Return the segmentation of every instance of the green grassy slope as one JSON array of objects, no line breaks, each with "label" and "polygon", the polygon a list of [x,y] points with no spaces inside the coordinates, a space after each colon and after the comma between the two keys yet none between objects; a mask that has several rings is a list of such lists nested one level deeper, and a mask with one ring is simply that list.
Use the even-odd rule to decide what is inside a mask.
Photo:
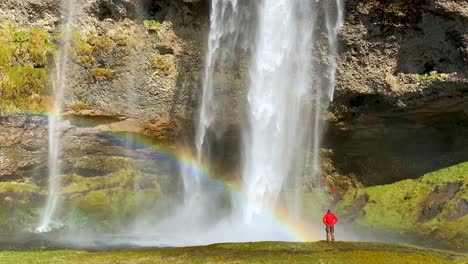
[{"label": "green grassy slope", "polygon": [[388,264],[413,263],[417,264],[436,263],[442,264],[447,263],[468,263],[468,256],[447,251],[433,250],[413,246],[398,244],[368,243],[354,243],[338,242],[334,244],[328,244],[323,242],[307,243],[263,242],[259,243],[221,244],[200,247],[151,249],[105,252],[90,252],[70,250],[52,251],[18,252],[0,252],[0,258],[4,264],[13,263],[17,264],[24,263],[32,264],[37,263],[98,263],[105,264],[110,263],[130,263],[134,264],[153,263],[322,263],[337,264],[341,263],[352,264]]},{"label": "green grassy slope", "polygon": [[[363,226],[368,226],[379,229],[394,230],[405,232],[416,232],[422,235],[427,235],[435,238],[446,244],[460,248],[467,248],[466,241],[468,237],[468,216],[459,215],[453,216],[458,211],[457,206],[468,200],[468,161],[457,165],[427,174],[416,180],[406,180],[387,185],[370,187],[362,189],[349,191],[338,204],[338,208],[341,215],[353,217],[355,222]],[[429,202],[426,200],[438,190],[442,190],[450,184],[459,186],[457,191],[451,199],[443,198],[435,198]],[[421,218],[425,207],[435,211],[430,217]],[[361,204],[364,196],[367,201],[361,206],[355,206],[359,199]]]}]

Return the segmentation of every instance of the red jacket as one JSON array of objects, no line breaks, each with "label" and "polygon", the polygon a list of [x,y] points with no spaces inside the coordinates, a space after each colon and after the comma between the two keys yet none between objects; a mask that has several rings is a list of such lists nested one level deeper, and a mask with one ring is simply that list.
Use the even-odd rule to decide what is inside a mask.
[{"label": "red jacket", "polygon": [[338,222],[338,220],[337,216],[330,212],[327,212],[323,217],[323,222],[326,226],[330,227],[334,225]]}]

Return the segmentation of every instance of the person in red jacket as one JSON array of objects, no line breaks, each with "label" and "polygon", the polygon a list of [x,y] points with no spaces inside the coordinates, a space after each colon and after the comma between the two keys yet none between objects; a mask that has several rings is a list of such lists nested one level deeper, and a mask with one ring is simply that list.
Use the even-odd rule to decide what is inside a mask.
[{"label": "person in red jacket", "polygon": [[329,241],[335,242],[334,230],[334,226],[338,221],[338,217],[335,215],[329,210],[327,210],[327,212],[323,217],[323,222],[326,226],[326,236],[327,242],[331,242]]}]

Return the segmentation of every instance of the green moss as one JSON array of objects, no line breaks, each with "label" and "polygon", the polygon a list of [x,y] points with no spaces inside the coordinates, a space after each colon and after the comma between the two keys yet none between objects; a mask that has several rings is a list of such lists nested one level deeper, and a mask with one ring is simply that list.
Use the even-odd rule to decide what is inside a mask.
[{"label": "green moss", "polygon": [[143,23],[147,30],[151,32],[158,32],[163,29],[163,24],[160,23],[154,20],[144,20]]},{"label": "green moss", "polygon": [[[352,205],[359,196],[366,195],[369,197],[368,201],[362,209],[362,213],[356,220],[357,223],[365,226],[369,226],[380,229],[389,229],[410,232],[418,232],[421,234],[429,234],[433,232],[439,233],[443,236],[447,236],[455,238],[461,236],[466,238],[466,218],[462,218],[452,222],[446,221],[446,216],[453,208],[457,203],[463,200],[468,200],[468,161],[454,166],[429,173],[417,180],[406,180],[387,185],[370,187],[358,190],[350,190],[343,198],[338,205],[340,212],[344,215],[349,215],[354,212],[347,211],[348,206]],[[423,223],[419,223],[418,220],[422,210],[421,206],[430,193],[437,188],[443,187],[450,183],[458,183],[462,184],[461,188],[453,198],[445,204],[441,213],[432,219]],[[458,239],[442,240],[444,242],[458,244]],[[417,229],[413,228],[418,225]]]},{"label": "green moss", "polygon": [[430,82],[434,80],[439,79],[439,78],[447,76],[448,75],[443,73],[439,73],[436,71],[431,71],[431,72],[424,74],[419,75],[419,79],[423,82]]},{"label": "green moss", "polygon": [[[131,170],[121,170],[106,176],[92,177],[83,177],[76,175],[66,175],[62,177],[63,186],[62,191],[65,200],[65,204],[64,208],[77,208],[72,214],[66,211],[62,213],[62,218],[66,218],[65,221],[72,221],[85,222],[88,228],[105,230],[109,231],[119,228],[135,218],[138,213],[145,209],[150,210],[154,205],[155,201],[162,198],[163,195],[159,184],[160,178],[153,175],[139,174]],[[140,183],[144,183],[142,188]]]},{"label": "green moss", "polygon": [[10,182],[0,182],[0,193],[12,193],[20,195],[35,194],[41,193],[38,187],[34,184],[30,183]]},{"label": "green moss", "polygon": [[436,238],[445,241],[449,241],[457,247],[463,249],[461,248],[467,249],[466,242],[467,237],[468,239],[468,215],[466,215],[461,218],[451,222],[447,222],[446,224],[435,227],[432,233]]},{"label": "green moss", "polygon": [[130,45],[128,37],[126,35],[119,33],[112,36],[112,40],[114,41],[117,46],[121,46],[122,47]]},{"label": "green moss", "polygon": [[91,70],[88,76],[88,80],[93,83],[105,81],[112,79],[113,75],[113,73],[111,70],[103,68],[95,68]]},{"label": "green moss", "polygon": [[73,111],[78,112],[86,109],[90,107],[85,103],[81,102],[75,102],[73,103],[72,103],[70,107]]},{"label": "green moss", "polygon": [[37,221],[38,212],[34,210],[38,205],[38,197],[42,196],[43,194],[37,186],[31,183],[7,182],[0,182],[0,232],[13,232],[27,228]]},{"label": "green moss", "polygon": [[18,43],[23,43],[28,41],[28,33],[20,30],[13,32],[13,42]]},{"label": "green moss", "polygon": [[74,62],[86,68],[89,68],[93,66],[96,60],[95,59],[93,52],[93,47],[84,40],[82,39],[80,35],[75,34],[73,38],[72,44],[73,48],[72,47],[71,57]]},{"label": "green moss", "polygon": [[115,43],[114,39],[107,35],[99,36],[101,35],[87,35],[83,36],[78,32],[73,32],[71,57],[75,63],[80,65],[85,68],[91,68],[96,65],[96,61],[106,55],[113,50],[116,45],[123,46],[122,43]]},{"label": "green moss", "polygon": [[111,50],[114,44],[114,41],[108,37],[106,36],[101,36],[91,35],[86,42],[95,48],[101,51],[106,51],[104,52]]},{"label": "green moss", "polygon": [[159,55],[153,60],[152,64],[152,68],[154,69],[158,69],[164,73],[166,74],[170,74],[173,70],[174,67],[172,63],[172,56],[170,55]]},{"label": "green moss", "polygon": [[40,112],[46,109],[47,100],[44,93],[46,89],[46,85],[48,84],[48,74],[45,69],[29,67],[15,66],[17,67],[8,67],[3,69],[3,77],[0,81],[0,105],[4,105],[6,108],[13,109],[17,109],[17,111],[11,111],[16,112],[29,111],[36,112]]},{"label": "green moss", "polygon": [[351,189],[346,192],[346,193],[341,199],[339,203],[336,205],[336,209],[343,215],[349,215],[350,212],[347,211],[346,208],[352,205],[357,198],[362,195],[364,195],[365,191],[362,189]]},{"label": "green moss", "polygon": [[132,170],[121,170],[114,173],[110,174],[106,176],[90,177],[84,177],[76,175],[66,175],[61,178],[64,186],[61,191],[65,194],[70,194],[80,192],[88,192],[94,190],[104,189],[119,186],[127,186],[132,184],[134,176],[132,174]]},{"label": "green moss", "polygon": [[5,22],[0,25],[0,105],[3,112],[41,112],[46,110],[47,101],[46,97],[49,84],[48,57],[55,52],[55,47],[51,40],[50,35],[42,29],[34,28],[20,28],[11,23]]},{"label": "green moss", "polygon": [[103,264],[112,263],[236,263],[306,263],[341,264],[398,264],[402,263],[411,264],[417,264],[436,263],[441,264],[466,263],[468,259],[466,255],[446,251],[434,250],[405,245],[377,243],[348,243],[338,242],[331,245],[322,242],[308,243],[261,242],[255,243],[219,244],[206,246],[178,248],[141,249],[105,252],[89,252],[72,250],[21,252],[4,251],[0,253],[0,257],[4,263],[40,263],[99,263]]},{"label": "green moss", "polygon": [[399,229],[406,229],[411,230],[415,223],[420,212],[416,208],[433,189],[429,186],[420,184],[416,184],[411,180],[406,180],[394,185],[378,186],[367,188],[366,192],[369,196],[369,201],[363,209],[366,214],[366,223],[373,225],[371,226]]},{"label": "green moss", "polygon": [[430,185],[437,186],[443,184],[457,182],[468,182],[468,162],[464,162],[450,167],[433,172],[427,174],[420,178],[420,182]]}]

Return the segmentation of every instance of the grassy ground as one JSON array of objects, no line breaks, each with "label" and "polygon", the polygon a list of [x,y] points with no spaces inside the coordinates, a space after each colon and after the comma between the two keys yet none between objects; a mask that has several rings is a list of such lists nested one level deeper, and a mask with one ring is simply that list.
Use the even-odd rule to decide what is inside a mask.
[{"label": "grassy ground", "polygon": [[71,250],[23,252],[14,252],[8,251],[0,252],[1,263],[13,263],[17,264],[24,263],[32,264],[37,263],[98,263],[102,264],[113,263],[130,263],[134,264],[153,263],[307,263],[336,264],[340,263],[353,264],[370,264],[378,263],[382,264],[419,263],[423,264],[430,263],[468,263],[468,255],[459,254],[448,251],[435,250],[400,244],[366,243],[356,243],[340,242],[329,244],[323,242],[305,243],[263,242],[259,243],[221,244],[199,247],[152,249],[146,249],[106,252],[90,252]]}]

